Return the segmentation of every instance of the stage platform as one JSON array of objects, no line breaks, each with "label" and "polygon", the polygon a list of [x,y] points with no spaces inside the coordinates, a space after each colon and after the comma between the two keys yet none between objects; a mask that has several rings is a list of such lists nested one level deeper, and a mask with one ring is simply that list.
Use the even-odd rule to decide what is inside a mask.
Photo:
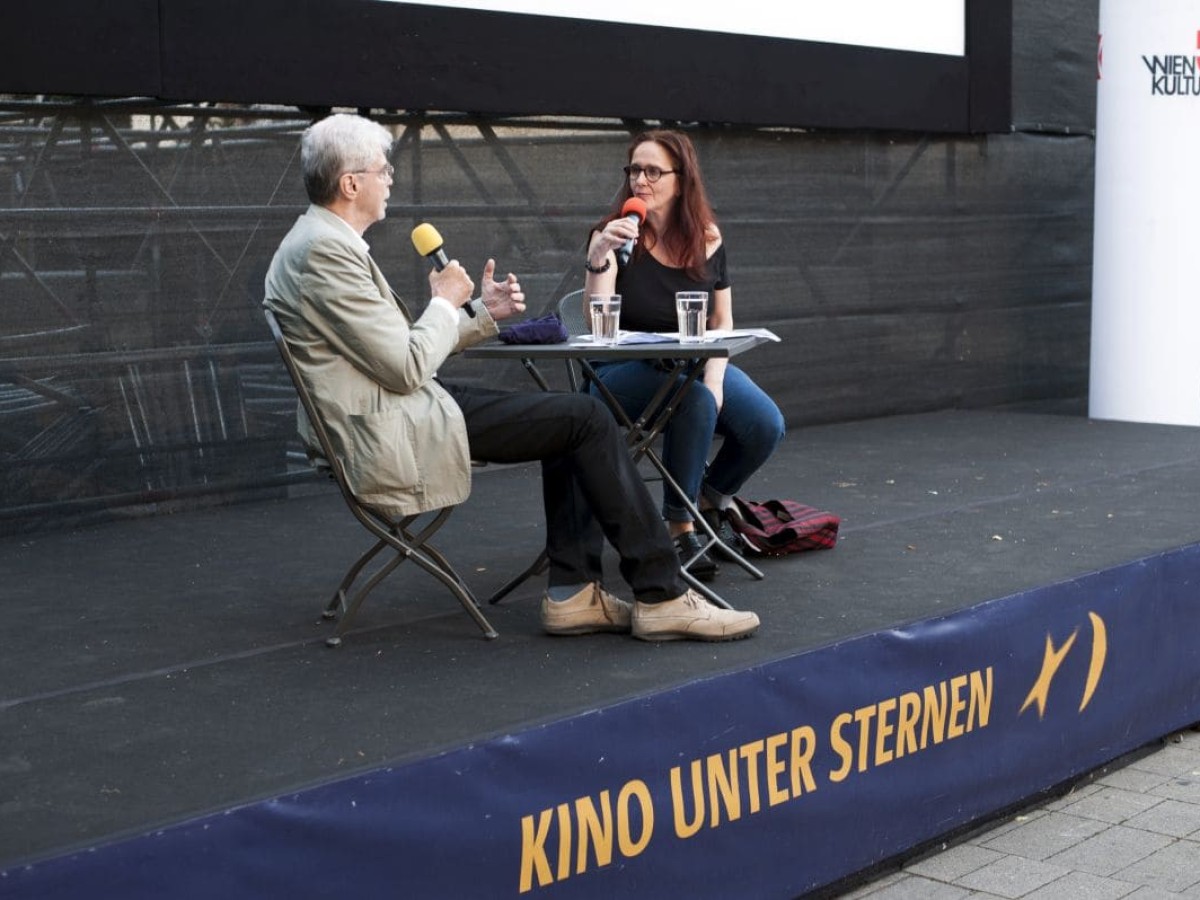
[{"label": "stage platform", "polygon": [[[843,528],[836,549],[761,561],[763,582],[727,566],[714,585],[733,606],[757,610],[764,625],[754,639],[726,644],[646,644],[623,636],[549,637],[538,631],[539,580],[485,611],[501,637],[487,642],[449,594],[425,574],[403,567],[374,593],[342,648],[326,649],[320,611],[349,562],[371,542],[330,485],[310,484],[287,499],[119,521],[74,531],[0,540],[5,641],[0,667],[0,897],[800,896],[1007,809],[1200,717],[1200,429],[1102,422],[1026,411],[952,411],[794,430],[746,495],[790,498],[840,514]],[[538,468],[521,466],[479,470],[471,498],[444,527],[439,544],[483,597],[533,559],[543,539]]]}]

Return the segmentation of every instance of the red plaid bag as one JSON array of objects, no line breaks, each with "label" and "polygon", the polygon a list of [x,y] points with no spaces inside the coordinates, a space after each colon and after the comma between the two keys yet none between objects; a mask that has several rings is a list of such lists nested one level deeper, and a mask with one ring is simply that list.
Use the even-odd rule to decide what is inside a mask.
[{"label": "red plaid bag", "polygon": [[760,502],[734,497],[733,502],[737,515],[729,515],[730,523],[750,547],[768,556],[781,556],[800,551],[832,548],[836,543],[840,520],[837,515],[789,500],[767,500]]}]

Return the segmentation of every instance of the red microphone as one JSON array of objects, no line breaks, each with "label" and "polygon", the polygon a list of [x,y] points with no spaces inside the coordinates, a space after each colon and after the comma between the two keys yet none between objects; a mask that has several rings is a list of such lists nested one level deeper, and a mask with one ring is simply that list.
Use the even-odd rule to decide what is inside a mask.
[{"label": "red microphone", "polygon": [[[633,220],[635,224],[639,224],[644,220],[647,210],[645,202],[637,197],[630,197],[624,203],[621,210],[622,216]],[[630,239],[618,249],[617,255],[620,266],[624,266],[628,263],[633,251],[634,240]]]}]

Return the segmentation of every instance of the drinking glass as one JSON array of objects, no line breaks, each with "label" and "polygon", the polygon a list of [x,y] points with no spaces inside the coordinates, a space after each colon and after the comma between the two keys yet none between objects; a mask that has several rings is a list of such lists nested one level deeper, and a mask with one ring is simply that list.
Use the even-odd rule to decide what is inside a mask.
[{"label": "drinking glass", "polygon": [[680,343],[695,343],[704,341],[706,329],[708,292],[678,292],[675,296],[679,337]]},{"label": "drinking glass", "polygon": [[589,299],[591,327],[594,342],[600,344],[612,344],[616,342],[618,334],[621,303],[621,295],[591,295]]}]

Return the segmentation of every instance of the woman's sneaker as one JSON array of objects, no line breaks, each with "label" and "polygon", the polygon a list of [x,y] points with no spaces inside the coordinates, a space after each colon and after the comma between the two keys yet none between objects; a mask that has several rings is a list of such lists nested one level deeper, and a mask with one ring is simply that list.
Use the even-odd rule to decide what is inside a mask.
[{"label": "woman's sneaker", "polygon": [[710,528],[716,533],[720,543],[714,547],[715,552],[724,555],[727,559],[731,558],[731,554],[724,551],[728,550],[738,554],[743,553],[745,548],[742,538],[733,527],[727,513],[721,510],[713,508],[701,510],[701,515]]},{"label": "woman's sneaker", "polygon": [[[674,542],[681,568],[700,553],[706,542],[701,540],[700,536],[694,531],[687,531],[681,533],[674,538]],[[696,578],[705,582],[710,581],[718,574],[719,568],[717,564],[706,551],[688,567],[687,571]]]}]

